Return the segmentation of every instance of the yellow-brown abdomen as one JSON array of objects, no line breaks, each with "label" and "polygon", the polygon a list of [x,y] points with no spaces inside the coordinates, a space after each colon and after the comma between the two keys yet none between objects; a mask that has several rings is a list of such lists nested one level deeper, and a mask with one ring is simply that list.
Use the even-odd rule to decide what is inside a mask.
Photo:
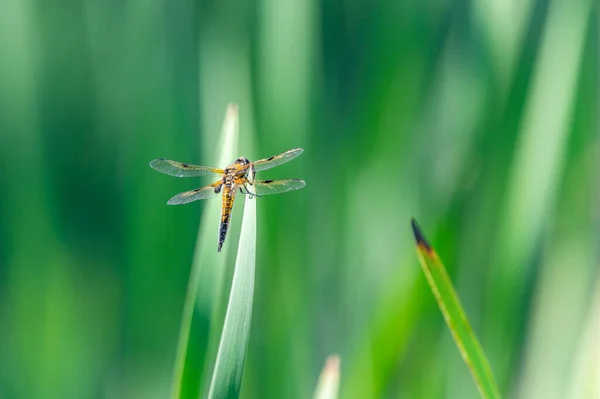
[{"label": "yellow-brown abdomen", "polygon": [[230,186],[224,186],[222,197],[222,213],[220,226],[219,231],[219,235],[218,252],[220,252],[226,237],[227,233],[233,205],[234,199],[234,193]]}]

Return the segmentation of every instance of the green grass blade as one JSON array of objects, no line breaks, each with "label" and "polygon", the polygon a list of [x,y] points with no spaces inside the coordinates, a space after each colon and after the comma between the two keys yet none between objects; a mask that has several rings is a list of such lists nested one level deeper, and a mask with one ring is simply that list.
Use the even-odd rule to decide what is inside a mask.
[{"label": "green grass blade", "polygon": [[238,398],[249,337],[252,312],[254,288],[256,249],[256,200],[246,197],[243,215],[240,239],[229,300],[222,334],[209,392],[208,398]]},{"label": "green grass blade", "polygon": [[[217,241],[218,222],[221,210],[221,202],[217,200],[205,202],[197,240],[192,268],[188,285],[182,319],[175,363],[171,399],[187,398],[198,398],[201,390],[201,384],[208,351],[209,336],[213,322],[215,310],[221,294],[227,251],[216,253]],[[234,104],[229,104],[222,127],[222,131],[220,140],[218,166],[225,166],[237,157],[238,135],[238,107]]]},{"label": "green grass blade", "polygon": [[319,379],[313,399],[337,399],[338,395],[340,378],[340,357],[336,355],[332,355],[327,358]]},{"label": "green grass blade", "polygon": [[429,285],[463,359],[470,371],[483,398],[500,398],[498,386],[486,357],[468,321],[457,294],[443,264],[435,251],[430,245],[421,231],[416,221],[412,219],[412,226],[417,246],[417,254]]}]

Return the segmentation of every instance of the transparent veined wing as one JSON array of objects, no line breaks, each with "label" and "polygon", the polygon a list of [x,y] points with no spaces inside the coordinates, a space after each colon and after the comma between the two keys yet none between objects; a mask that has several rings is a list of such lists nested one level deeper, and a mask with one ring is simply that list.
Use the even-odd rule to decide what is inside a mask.
[{"label": "transparent veined wing", "polygon": [[202,176],[210,173],[221,174],[225,174],[222,169],[206,166],[194,165],[173,161],[162,158],[160,159],[156,159],[150,162],[150,167],[162,173],[177,177],[191,177]]},{"label": "transparent veined wing", "polygon": [[306,184],[302,179],[285,179],[283,180],[258,180],[254,181],[253,185],[247,184],[243,187],[239,187],[239,192],[242,194],[246,194],[260,196],[283,193],[284,192],[296,190],[303,188]]},{"label": "transparent veined wing", "polygon": [[272,157],[259,160],[252,163],[255,171],[260,171],[269,169],[282,164],[291,160],[297,157],[303,152],[303,148],[297,148],[285,152],[281,154],[273,156]]},{"label": "transparent veined wing", "polygon": [[221,187],[222,183],[220,181],[197,189],[184,192],[178,194],[171,198],[166,204],[175,205],[184,204],[198,200],[204,199],[208,199],[213,198],[219,195],[221,191]]}]

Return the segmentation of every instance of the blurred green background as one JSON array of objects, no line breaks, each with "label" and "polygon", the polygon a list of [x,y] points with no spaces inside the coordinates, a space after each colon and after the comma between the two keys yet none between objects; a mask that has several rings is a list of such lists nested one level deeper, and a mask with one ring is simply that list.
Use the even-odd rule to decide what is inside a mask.
[{"label": "blurred green background", "polygon": [[[217,141],[227,102],[240,104],[240,154],[254,160],[300,146],[306,151],[298,160],[264,173],[263,178],[300,177],[308,182],[302,191],[259,199],[257,270],[253,321],[242,389],[242,398],[310,398],[326,356],[336,352],[342,359],[341,398],[475,398],[478,392],[454,345],[418,264],[409,222],[414,215],[447,266],[505,396],[531,399],[599,396],[600,339],[594,331],[600,321],[599,245],[600,239],[600,148],[598,116],[598,2],[592,0],[454,1],[165,1],[66,0],[55,3],[27,0],[3,0],[0,7],[0,398],[166,398],[169,393],[182,310],[203,203],[170,208],[165,202],[173,195],[209,181],[162,176],[147,165],[158,156],[202,165],[216,163]],[[203,222],[214,224],[216,249],[218,214]]]}]

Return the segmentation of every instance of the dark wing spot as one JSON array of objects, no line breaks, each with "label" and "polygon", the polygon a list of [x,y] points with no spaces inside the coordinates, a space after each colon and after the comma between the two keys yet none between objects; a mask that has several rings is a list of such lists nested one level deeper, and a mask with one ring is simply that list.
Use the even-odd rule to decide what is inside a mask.
[{"label": "dark wing spot", "polygon": [[266,160],[269,161],[270,161],[274,159],[275,157],[276,156],[271,156],[271,157]]},{"label": "dark wing spot", "polygon": [[185,163],[180,164],[183,165],[181,166],[185,168],[189,167],[189,164]]},{"label": "dark wing spot", "polygon": [[272,183],[274,181],[272,180],[264,180],[263,183],[268,184],[268,183]]},{"label": "dark wing spot", "polygon": [[159,158],[160,161],[164,161],[167,159],[163,158]]},{"label": "dark wing spot", "polygon": [[214,189],[214,191],[216,194],[220,193],[222,187],[220,184],[218,187],[217,185]]}]

